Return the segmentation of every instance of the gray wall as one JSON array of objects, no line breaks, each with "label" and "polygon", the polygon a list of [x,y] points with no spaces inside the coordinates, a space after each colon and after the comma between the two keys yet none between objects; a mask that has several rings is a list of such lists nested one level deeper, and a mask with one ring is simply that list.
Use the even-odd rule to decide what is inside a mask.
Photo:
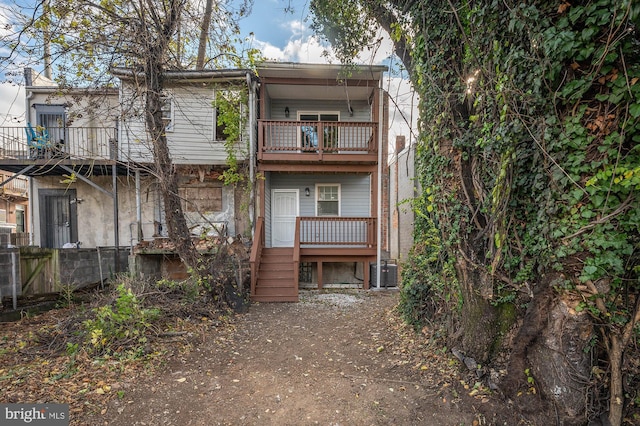
[{"label": "gray wall", "polygon": [[417,182],[415,180],[415,146],[409,146],[401,151],[398,155],[393,158],[389,166],[390,170],[390,258],[405,261],[413,244],[413,239],[414,215],[411,203],[415,195],[419,190]]},{"label": "gray wall", "polygon": [[[271,191],[275,189],[297,189],[299,194],[299,216],[316,216],[315,202],[316,198],[316,184],[340,184],[340,217],[371,217],[371,211],[371,189],[370,176],[366,174],[292,174],[270,173],[266,187],[267,197],[265,224],[266,228],[266,246],[271,247]],[[304,195],[307,187],[310,191],[310,196]],[[350,238],[344,234],[343,238]]]}]

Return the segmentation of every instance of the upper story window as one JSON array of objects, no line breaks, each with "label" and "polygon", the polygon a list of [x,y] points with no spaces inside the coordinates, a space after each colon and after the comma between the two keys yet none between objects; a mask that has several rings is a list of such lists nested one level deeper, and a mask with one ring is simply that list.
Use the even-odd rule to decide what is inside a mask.
[{"label": "upper story window", "polygon": [[[306,124],[300,126],[300,133],[299,135],[300,141],[299,145],[303,147],[317,147],[319,143],[320,138],[318,125],[312,123]],[[339,112],[298,112],[298,121],[319,122],[317,121],[328,122],[339,122]],[[333,148],[338,146],[338,127],[326,123],[323,127],[322,142],[323,140],[323,148]]]},{"label": "upper story window", "polygon": [[0,209],[0,223],[6,223],[7,221],[7,213],[5,209]]},{"label": "upper story window", "polygon": [[161,96],[161,103],[162,119],[165,124],[165,130],[170,132],[174,130],[174,101],[173,97],[169,94],[165,94]]},{"label": "upper story window", "polygon": [[320,184],[316,186],[316,216],[340,216],[340,184]]}]

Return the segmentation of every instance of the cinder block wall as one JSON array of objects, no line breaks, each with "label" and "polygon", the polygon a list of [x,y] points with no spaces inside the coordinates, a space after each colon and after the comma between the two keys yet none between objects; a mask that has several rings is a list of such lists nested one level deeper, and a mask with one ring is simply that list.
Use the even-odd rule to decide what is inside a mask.
[{"label": "cinder block wall", "polygon": [[[12,297],[12,292],[13,280],[12,276],[13,272],[13,267],[12,258],[19,258],[19,248],[4,248],[0,250],[0,297]],[[18,271],[17,269],[18,282],[21,283],[20,276],[20,264],[18,260],[17,265]],[[17,295],[20,295],[22,291],[22,285],[17,285]],[[15,256],[11,254],[15,252]]]},{"label": "cinder block wall", "polygon": [[[116,272],[116,251],[114,247],[95,249],[46,249],[34,247],[25,247],[21,248],[0,249],[0,294],[2,298],[11,297],[13,293],[12,288],[13,284],[12,273],[15,263],[18,273],[18,282],[17,295],[33,295],[60,292],[60,285],[80,288],[113,277]],[[120,248],[118,252],[119,263],[117,272],[128,272],[129,248]]]}]

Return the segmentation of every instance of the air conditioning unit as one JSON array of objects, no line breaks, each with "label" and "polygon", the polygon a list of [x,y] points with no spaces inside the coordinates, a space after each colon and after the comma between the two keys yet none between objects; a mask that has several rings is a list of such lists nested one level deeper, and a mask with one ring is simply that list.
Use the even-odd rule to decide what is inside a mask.
[{"label": "air conditioning unit", "polygon": [[[397,287],[397,265],[393,264],[390,264],[385,260],[381,261],[380,270],[380,287],[382,288]],[[377,288],[377,263],[370,263],[370,288]]]}]

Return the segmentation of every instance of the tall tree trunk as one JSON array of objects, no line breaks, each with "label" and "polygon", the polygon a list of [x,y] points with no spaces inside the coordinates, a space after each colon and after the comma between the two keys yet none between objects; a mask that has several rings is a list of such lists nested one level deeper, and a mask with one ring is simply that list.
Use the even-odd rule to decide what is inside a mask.
[{"label": "tall tree trunk", "polygon": [[211,20],[213,4],[213,0],[207,0],[205,10],[202,21],[200,29],[200,33],[196,66],[196,70],[202,70],[204,67],[205,54],[207,42],[208,33]]},{"label": "tall tree trunk", "polygon": [[182,5],[182,0],[173,0],[164,21],[157,24],[163,26],[155,32],[160,36],[155,40],[150,40],[149,53],[145,63],[145,81],[146,97],[145,101],[146,123],[153,147],[153,153],[156,172],[164,205],[169,237],[174,244],[177,252],[183,262],[194,271],[197,271],[199,255],[191,239],[189,230],[186,222],[178,189],[178,178],[171,157],[167,142],[166,131],[166,124],[162,116],[164,82],[163,75],[164,70],[162,65],[168,51],[170,43],[178,25],[180,12]]}]

